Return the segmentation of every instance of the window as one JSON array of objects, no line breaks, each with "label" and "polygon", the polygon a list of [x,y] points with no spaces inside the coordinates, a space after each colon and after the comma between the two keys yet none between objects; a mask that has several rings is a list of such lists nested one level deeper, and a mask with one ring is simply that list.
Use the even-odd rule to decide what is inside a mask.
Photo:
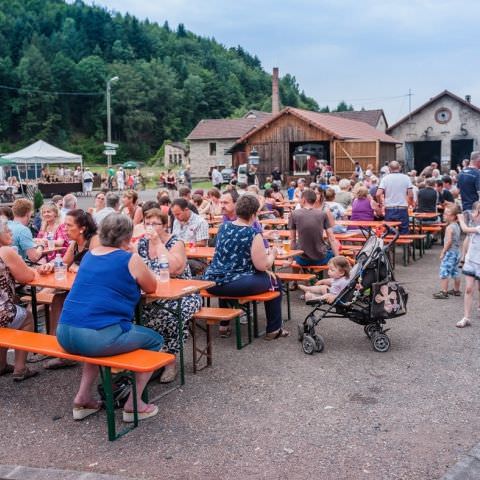
[{"label": "window", "polygon": [[216,144],[215,142],[211,142],[210,144],[209,142],[209,155],[211,156],[215,156],[216,154]]},{"label": "window", "polygon": [[169,159],[171,163],[173,158],[172,154],[169,154]]}]

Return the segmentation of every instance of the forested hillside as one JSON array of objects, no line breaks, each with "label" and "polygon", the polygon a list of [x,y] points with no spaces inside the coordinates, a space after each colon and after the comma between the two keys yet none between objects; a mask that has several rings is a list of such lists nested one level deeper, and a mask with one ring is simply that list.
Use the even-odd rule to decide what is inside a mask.
[{"label": "forested hillside", "polygon": [[[112,138],[122,144],[116,160],[133,159],[146,161],[161,145],[165,139],[182,140],[200,119],[237,116],[252,108],[270,111],[271,75],[263,70],[259,59],[238,47],[226,48],[214,40],[197,36],[180,24],[176,30],[171,30],[167,22],[162,26],[127,15],[114,14],[102,8],[87,6],[81,0],[69,5],[62,0],[0,0],[0,152],[7,152],[40,138],[84,155],[88,161],[103,161],[102,144],[106,137],[106,110],[105,91],[107,79],[117,76],[121,79],[112,86]],[[317,110],[317,103],[300,91],[294,77],[287,73],[280,81],[281,104]]]}]

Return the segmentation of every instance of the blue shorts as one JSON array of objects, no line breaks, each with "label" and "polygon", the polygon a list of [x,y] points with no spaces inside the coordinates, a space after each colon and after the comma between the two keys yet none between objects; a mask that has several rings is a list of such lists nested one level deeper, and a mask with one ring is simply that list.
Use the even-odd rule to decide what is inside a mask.
[{"label": "blue shorts", "polygon": [[132,351],[139,349],[158,351],[162,348],[164,342],[163,338],[160,334],[149,328],[134,324],[131,329],[124,332],[119,324],[114,325],[97,330],[93,329],[77,327],[60,323],[56,333],[59,344],[69,353],[86,356],[108,356],[115,355]]},{"label": "blue shorts", "polygon": [[23,307],[19,305],[16,305],[16,314],[14,319],[8,326],[9,328],[16,329],[20,329],[24,325],[27,315],[27,310]]},{"label": "blue shorts", "polygon": [[467,259],[464,264],[464,266],[462,272],[464,275],[472,277],[476,279],[476,280],[480,280],[480,264],[475,263],[471,262]]},{"label": "blue shorts", "polygon": [[319,266],[326,265],[334,256],[333,252],[331,250],[327,250],[327,251],[324,258],[320,259],[308,259],[301,256],[294,256],[294,260],[296,261],[298,265],[305,266]]},{"label": "blue shorts", "polygon": [[458,265],[460,258],[460,251],[447,251],[444,256],[441,262],[440,267],[440,279],[453,278],[457,278],[460,274],[459,270]]}]

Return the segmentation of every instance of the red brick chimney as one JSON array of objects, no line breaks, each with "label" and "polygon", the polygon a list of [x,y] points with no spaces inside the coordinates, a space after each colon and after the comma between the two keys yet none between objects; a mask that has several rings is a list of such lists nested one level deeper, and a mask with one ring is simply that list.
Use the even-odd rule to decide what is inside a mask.
[{"label": "red brick chimney", "polygon": [[272,114],[274,115],[278,113],[279,113],[280,109],[279,88],[279,71],[278,67],[274,67],[273,69],[272,80]]}]

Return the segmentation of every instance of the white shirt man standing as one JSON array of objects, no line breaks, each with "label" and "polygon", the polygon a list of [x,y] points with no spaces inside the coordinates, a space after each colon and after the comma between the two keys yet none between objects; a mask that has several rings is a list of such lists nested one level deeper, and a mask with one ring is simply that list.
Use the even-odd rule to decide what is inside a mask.
[{"label": "white shirt man standing", "polygon": [[408,206],[414,204],[413,193],[413,186],[409,177],[401,172],[400,164],[396,161],[389,162],[389,171],[391,172],[383,177],[377,190],[376,196],[380,206],[384,206],[385,210],[385,221],[397,221],[401,222],[399,229],[400,234],[409,234],[409,225]]},{"label": "white shirt man standing", "polygon": [[216,166],[215,166],[212,171],[212,182],[213,186],[219,189],[221,189],[221,188],[223,181],[223,177],[221,173]]}]

